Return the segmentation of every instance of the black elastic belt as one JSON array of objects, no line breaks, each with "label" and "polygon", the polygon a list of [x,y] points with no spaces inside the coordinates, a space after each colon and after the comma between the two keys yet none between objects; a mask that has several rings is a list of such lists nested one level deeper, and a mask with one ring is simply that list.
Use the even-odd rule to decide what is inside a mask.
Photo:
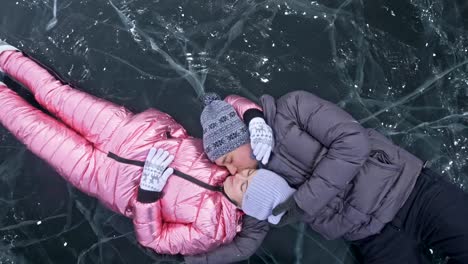
[{"label": "black elastic belt", "polygon": [[[222,193],[227,199],[237,207],[238,207],[238,204],[229,197],[225,192],[223,186],[216,186],[208,184],[193,177],[189,175],[174,169],[174,175],[193,183],[199,186],[208,190]],[[133,165],[141,167],[144,167],[145,163],[145,162],[137,160],[134,160],[123,158],[111,152],[109,152],[107,156],[121,163]]]}]

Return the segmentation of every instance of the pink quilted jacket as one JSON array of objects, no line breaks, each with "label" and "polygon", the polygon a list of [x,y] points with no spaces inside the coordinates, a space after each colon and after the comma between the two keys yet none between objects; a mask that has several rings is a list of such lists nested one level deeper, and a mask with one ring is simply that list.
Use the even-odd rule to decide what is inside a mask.
[{"label": "pink quilted jacket", "polygon": [[[162,148],[175,155],[175,160],[171,165],[174,169],[210,185],[219,186],[228,174],[226,170],[217,166],[209,161],[204,153],[201,140],[188,136],[183,127],[167,114],[154,109],[150,109],[138,114],[131,113],[126,109],[73,88],[57,79],[40,65],[19,51],[2,51],[0,55],[0,68],[28,88],[32,92],[39,103],[58,119],[54,119],[31,106],[0,82],[0,123],[7,128],[34,153],[48,162],[68,181],[82,191],[98,199],[112,210],[133,219],[136,235],[141,244],[154,250],[159,253],[190,255],[209,251],[217,246],[230,242],[241,229],[241,213],[221,193],[208,190],[182,178],[172,175],[163,191],[164,195],[159,201],[147,204],[139,203],[136,197],[142,170],[141,166],[121,162],[107,156],[110,152],[121,158],[143,162],[151,147]],[[259,107],[243,97],[231,96],[225,99],[233,105],[241,116],[247,109]]]}]

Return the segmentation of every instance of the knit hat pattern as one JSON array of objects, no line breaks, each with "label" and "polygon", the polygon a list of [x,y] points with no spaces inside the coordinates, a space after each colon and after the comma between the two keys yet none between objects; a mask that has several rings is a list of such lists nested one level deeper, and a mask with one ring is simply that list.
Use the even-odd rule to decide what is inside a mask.
[{"label": "knit hat pattern", "polygon": [[208,93],[203,98],[205,106],[202,112],[200,120],[203,130],[203,144],[205,152],[210,160],[214,162],[215,160],[236,149],[242,145],[247,144],[250,140],[248,129],[235,110],[231,105],[224,101],[217,95],[212,93]]}]

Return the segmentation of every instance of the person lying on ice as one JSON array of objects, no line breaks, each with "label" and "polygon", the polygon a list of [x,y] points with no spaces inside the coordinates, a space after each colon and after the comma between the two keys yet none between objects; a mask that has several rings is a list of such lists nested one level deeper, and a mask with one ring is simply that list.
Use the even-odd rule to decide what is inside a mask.
[{"label": "person lying on ice", "polygon": [[[430,263],[429,249],[448,258],[448,263],[468,263],[468,194],[428,167],[418,158],[392,142],[374,129],[366,129],[349,114],[336,105],[305,91],[293,91],[276,99],[268,95],[261,96],[261,108],[244,103],[247,99],[227,97],[224,101],[214,94],[200,116],[203,129],[203,142],[205,151],[210,160],[221,166],[225,166],[236,179],[240,171],[256,168],[259,164],[283,177],[297,191],[286,201],[274,208],[272,215],[285,213],[277,227],[300,221],[308,223],[311,228],[327,239],[343,239],[353,244],[361,255],[364,263]],[[235,148],[230,145],[232,122],[225,122],[226,111],[232,104],[242,116],[243,122],[251,132],[252,139]],[[254,216],[256,212],[243,208],[245,213]],[[251,150],[258,160],[250,158]],[[201,254],[201,260],[207,257]],[[260,148],[258,142],[264,143]]]},{"label": "person lying on ice", "polygon": [[[264,170],[247,170],[232,178],[226,169],[211,162],[204,153],[201,140],[189,136],[183,127],[167,114],[152,108],[136,115],[122,107],[73,88],[59,80],[47,70],[13,46],[0,41],[0,69],[27,88],[34,96],[38,103],[57,119],[51,117],[28,103],[4,84],[0,82],[0,124],[5,127],[33,153],[50,164],[64,179],[83,192],[96,198],[113,211],[133,219],[136,236],[140,244],[158,253],[186,255],[186,263],[225,263],[247,258],[252,255],[261,243],[268,230],[268,222],[279,223],[280,216],[271,216],[273,207],[286,199],[293,191],[281,177]],[[243,126],[238,126],[239,132],[236,142],[231,147],[236,148],[250,139]],[[244,215],[241,204],[259,208],[255,213],[260,220]],[[247,108],[257,108],[253,103],[241,99],[238,103]],[[268,197],[264,196],[260,207],[254,205],[259,194],[270,193]],[[244,113],[231,112],[230,117],[233,121]],[[242,201],[243,195],[248,192],[252,200]],[[255,190],[262,190],[258,195]]]}]

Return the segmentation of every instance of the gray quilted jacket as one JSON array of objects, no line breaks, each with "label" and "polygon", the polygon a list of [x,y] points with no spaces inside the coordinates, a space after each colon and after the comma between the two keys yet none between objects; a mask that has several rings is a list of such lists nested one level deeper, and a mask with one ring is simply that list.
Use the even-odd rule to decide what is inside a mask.
[{"label": "gray quilted jacket", "polygon": [[277,100],[268,95],[262,96],[261,100],[266,121],[273,129],[275,138],[275,146],[272,157],[266,168],[284,176],[291,186],[297,188],[294,198],[300,208],[306,212],[304,219],[313,229],[329,239],[342,237],[348,240],[357,240],[378,233],[386,223],[390,222],[409,196],[420,173],[423,162],[376,131],[362,127],[353,117],[336,105],[305,91],[297,91],[286,94]]}]

